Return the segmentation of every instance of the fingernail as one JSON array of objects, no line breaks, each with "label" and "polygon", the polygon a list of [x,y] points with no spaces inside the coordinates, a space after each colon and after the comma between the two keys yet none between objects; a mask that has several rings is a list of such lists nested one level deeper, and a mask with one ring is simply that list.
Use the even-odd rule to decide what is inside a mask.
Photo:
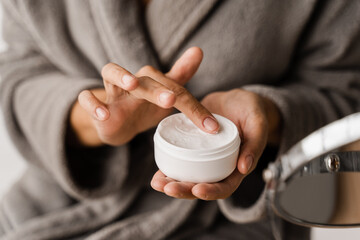
[{"label": "fingernail", "polygon": [[203,126],[209,131],[213,132],[213,131],[217,130],[218,126],[218,124],[213,118],[209,117],[207,117],[203,122]]},{"label": "fingernail", "polygon": [[253,156],[249,155],[245,158],[245,164],[247,171],[248,173],[251,168],[254,161]]},{"label": "fingernail", "polygon": [[107,115],[107,112],[103,109],[101,107],[97,107],[99,108],[96,108],[95,113],[96,111],[96,115],[99,120],[105,120]]},{"label": "fingernail", "polygon": [[159,99],[160,103],[165,104],[167,104],[169,99],[174,93],[171,91],[166,91],[162,92],[159,96]]},{"label": "fingernail", "polygon": [[128,75],[124,75],[122,78],[122,83],[127,86],[131,85],[131,84],[135,79],[135,77]]}]

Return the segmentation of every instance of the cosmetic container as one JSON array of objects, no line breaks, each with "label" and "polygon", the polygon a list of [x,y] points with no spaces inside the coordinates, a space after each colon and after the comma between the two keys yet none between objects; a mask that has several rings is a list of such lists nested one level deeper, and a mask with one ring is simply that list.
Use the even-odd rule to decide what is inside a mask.
[{"label": "cosmetic container", "polygon": [[220,125],[219,132],[215,134],[206,133],[201,130],[194,124],[182,113],[177,113],[164,119],[159,123],[154,136],[155,160],[158,167],[165,175],[176,180],[197,183],[205,182],[209,183],[221,181],[232,173],[236,167],[239,153],[240,143],[241,142],[237,127],[233,122],[226,118],[216,114],[212,114],[218,121]]}]

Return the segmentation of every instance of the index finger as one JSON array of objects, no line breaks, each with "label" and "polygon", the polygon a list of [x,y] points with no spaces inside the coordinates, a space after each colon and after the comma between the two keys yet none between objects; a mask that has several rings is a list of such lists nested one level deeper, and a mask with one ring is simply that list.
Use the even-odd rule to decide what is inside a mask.
[{"label": "index finger", "polygon": [[149,66],[147,66],[140,70],[140,75],[145,74],[166,87],[170,90],[175,94],[176,98],[175,102],[173,106],[183,113],[198,127],[202,130],[209,133],[217,133],[219,129],[219,125],[216,119],[196,98],[188,91],[182,86],[171,79],[167,77],[161,72],[154,68]]},{"label": "index finger", "polygon": [[104,80],[104,84],[109,83],[122,89],[129,91],[136,89],[138,85],[138,81],[136,77],[128,71],[120,66],[114,63],[107,63],[102,69],[101,74]]},{"label": "index finger", "polygon": [[184,113],[194,124],[204,131],[210,133],[217,133],[219,129],[219,125],[216,119],[197,99],[183,87],[172,82],[168,87],[174,92],[176,96],[176,100],[174,106],[176,108],[180,111]]}]

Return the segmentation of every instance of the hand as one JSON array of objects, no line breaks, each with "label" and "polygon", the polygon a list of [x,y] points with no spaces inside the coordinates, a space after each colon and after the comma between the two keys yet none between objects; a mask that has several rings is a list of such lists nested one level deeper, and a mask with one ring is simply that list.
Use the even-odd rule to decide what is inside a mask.
[{"label": "hand", "polygon": [[[80,93],[77,104],[75,104],[70,118],[73,128],[81,143],[87,146],[96,146],[105,143],[111,145],[121,145],[128,142],[137,134],[157,125],[161,120],[172,112],[172,106],[186,114],[197,126],[205,132],[214,133],[218,130],[218,123],[208,110],[203,107],[182,85],[189,81],[197,70],[202,60],[202,51],[198,48],[194,47],[187,50],[178,60],[167,74],[164,74],[149,65],[142,68],[134,75],[121,67],[112,63],[108,64],[103,68],[102,73],[105,89],[87,90]],[[88,124],[84,124],[87,120]]]},{"label": "hand", "polygon": [[280,126],[281,118],[280,113],[276,106],[269,100],[254,93],[239,89],[226,92],[218,92],[207,95],[201,103],[210,111],[226,117],[234,122],[238,128],[242,142],[237,168],[229,177],[217,183],[201,183],[197,184],[186,182],[179,182],[167,177],[160,171],[155,174],[152,180],[151,184],[154,189],[173,197],[192,199],[197,198],[205,200],[213,200],[227,198],[236,190],[245,176],[255,169],[258,160],[262,154],[266,144],[277,144],[280,140]]}]

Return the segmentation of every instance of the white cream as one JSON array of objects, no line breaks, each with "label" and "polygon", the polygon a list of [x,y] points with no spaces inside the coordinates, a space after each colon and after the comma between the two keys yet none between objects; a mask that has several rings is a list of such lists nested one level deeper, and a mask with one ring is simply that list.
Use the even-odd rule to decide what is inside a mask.
[{"label": "white cream", "polygon": [[228,143],[234,139],[234,131],[238,132],[234,128],[234,124],[229,120],[216,114],[215,116],[218,121],[220,125],[219,133],[215,134],[210,134],[205,132],[201,130],[189,119],[183,114],[175,114],[163,120],[161,124],[159,129],[159,133],[163,139],[172,144],[178,147],[189,149],[211,149],[219,147]]},{"label": "white cream", "polygon": [[183,114],[179,113],[170,116],[161,121],[158,126],[154,136],[154,149],[156,163],[160,170],[167,176],[180,181],[195,182],[216,182],[225,178],[231,174],[236,167],[240,143],[240,138],[237,128],[233,122],[221,116],[214,114],[220,125],[219,133],[215,134],[209,134],[202,131],[196,126]]}]

